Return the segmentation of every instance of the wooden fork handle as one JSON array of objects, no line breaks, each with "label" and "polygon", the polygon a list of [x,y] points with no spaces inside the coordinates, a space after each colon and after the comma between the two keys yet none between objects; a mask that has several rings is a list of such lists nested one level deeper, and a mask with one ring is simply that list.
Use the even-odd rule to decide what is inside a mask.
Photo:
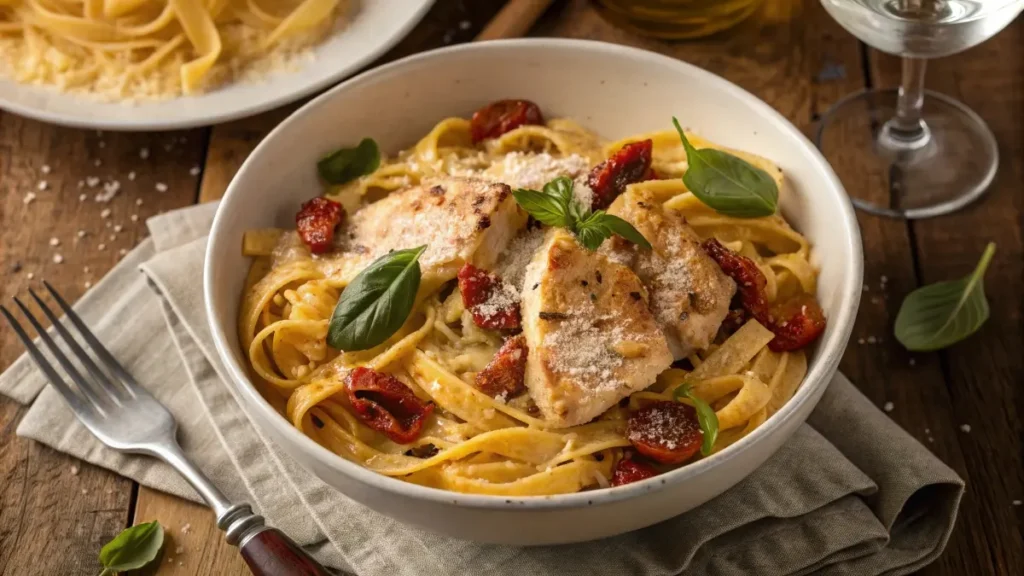
[{"label": "wooden fork handle", "polygon": [[254,576],[331,576],[330,572],[318,563],[282,532],[274,528],[267,528],[251,536],[239,546],[241,554]]}]

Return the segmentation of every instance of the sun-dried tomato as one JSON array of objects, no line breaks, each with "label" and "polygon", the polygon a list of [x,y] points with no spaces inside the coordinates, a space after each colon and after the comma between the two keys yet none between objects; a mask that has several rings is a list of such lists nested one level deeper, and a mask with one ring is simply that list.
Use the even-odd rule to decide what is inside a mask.
[{"label": "sun-dried tomato", "polygon": [[730,250],[724,246],[716,238],[709,238],[703,242],[701,246],[708,255],[716,262],[726,275],[730,276],[737,284],[739,298],[744,308],[758,321],[767,326],[769,322],[769,307],[766,291],[767,280],[764,275],[753,261]]},{"label": "sun-dried tomato", "polygon": [[433,405],[425,403],[421,400],[406,386],[393,376],[363,367],[358,367],[351,371],[345,381],[348,398],[355,414],[365,425],[386,435],[393,441],[400,444],[406,444],[418,439],[426,418],[433,412]]},{"label": "sun-dried tomato", "polygon": [[824,313],[817,301],[810,294],[801,294],[773,308],[771,313],[773,320],[771,329],[776,336],[769,344],[769,348],[773,351],[778,352],[797,350],[810,344],[824,331],[826,324]]},{"label": "sun-dried tomato", "polygon": [[467,263],[460,270],[457,276],[464,307],[471,312],[475,324],[484,329],[505,331],[518,329],[521,325],[521,316],[518,302],[514,300],[513,293],[500,277]]},{"label": "sun-dried tomato", "polygon": [[340,223],[345,214],[344,208],[338,203],[323,197],[315,197],[302,205],[296,217],[297,230],[302,240],[308,247],[312,253],[317,254],[325,252],[331,248],[336,228]]},{"label": "sun-dried tomato", "polygon": [[610,157],[593,168],[589,174],[587,183],[593,192],[593,202],[592,206],[594,210],[606,208],[619,195],[623,192],[628,184],[650,179],[647,174],[651,169],[653,143],[651,139],[626,144]]},{"label": "sun-dried tomato", "polygon": [[525,372],[528,349],[524,336],[520,334],[507,339],[491,361],[484,369],[475,376],[474,384],[477,389],[491,397],[500,397],[506,400],[516,397],[525,390]]},{"label": "sun-dried tomato", "polygon": [[673,401],[657,401],[631,413],[627,422],[626,436],[639,453],[658,462],[668,464],[679,464],[691,458],[701,447],[703,436],[694,407]]},{"label": "sun-dried tomato", "polygon": [[623,459],[618,462],[613,470],[611,482],[611,486],[619,486],[647,479],[658,475],[658,471],[652,465],[633,459]]},{"label": "sun-dried tomato", "polygon": [[476,111],[471,118],[470,127],[472,142],[477,143],[483,140],[497,137],[523,125],[539,125],[544,123],[543,117],[539,108],[536,104],[527,100],[512,99],[496,101]]},{"label": "sun-dried tomato", "polygon": [[[808,345],[820,335],[826,324],[823,310],[810,294],[801,294],[789,300],[770,306],[767,300],[765,277],[753,261],[726,248],[713,237],[701,243],[704,250],[738,286],[738,297],[746,312],[775,334],[775,338],[768,344],[770,349],[777,352],[796,350]],[[742,322],[746,320],[745,316],[731,311],[725,322]]]}]

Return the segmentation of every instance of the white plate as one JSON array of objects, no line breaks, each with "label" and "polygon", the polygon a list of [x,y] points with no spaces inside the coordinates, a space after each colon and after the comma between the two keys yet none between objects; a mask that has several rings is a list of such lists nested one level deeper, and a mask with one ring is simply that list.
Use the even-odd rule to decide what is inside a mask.
[{"label": "white plate", "polygon": [[64,94],[51,88],[24,85],[0,76],[0,109],[42,121],[75,127],[131,131],[181,129],[218,123],[253,115],[292,102],[326,87],[353,73],[388,50],[409,33],[427,12],[434,0],[362,0],[347,26],[314,49],[315,59],[296,71],[273,74],[258,82],[231,84],[202,95],[129,105],[91,100],[80,95]]}]

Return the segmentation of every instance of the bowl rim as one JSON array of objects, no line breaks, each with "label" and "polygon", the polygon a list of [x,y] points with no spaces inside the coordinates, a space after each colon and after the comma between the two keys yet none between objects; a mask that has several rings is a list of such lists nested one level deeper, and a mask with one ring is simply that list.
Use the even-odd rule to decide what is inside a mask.
[{"label": "bowl rim", "polygon": [[[446,47],[416,54],[362,73],[338,85],[304,105],[275,127],[252,152],[232,179],[213,221],[204,263],[204,307],[217,352],[230,377],[231,384],[240,394],[244,411],[260,426],[259,421],[265,419],[271,423],[273,435],[283,436],[293,447],[333,471],[365,485],[413,499],[479,509],[556,510],[600,505],[630,499],[639,495],[668,489],[743,455],[765,437],[798,415],[801,406],[819,396],[818,392],[828,385],[839,363],[853,328],[862,288],[863,258],[860,232],[852,203],[831,167],[813,144],[787,119],[762,100],[724,78],[689,63],[647,50],[592,40],[549,38],[530,38],[491,41]],[[675,69],[687,75],[700,76],[718,89],[731,93],[769,121],[816,161],[816,167],[828,185],[827,191],[838,205],[846,231],[844,244],[849,254],[840,286],[837,312],[829,321],[838,328],[819,344],[818,356],[795,395],[780,410],[747,436],[723,450],[699,461],[647,480],[622,486],[567,494],[543,496],[512,496],[468,494],[412,484],[371,471],[328,450],[298,430],[261,396],[241,365],[236,364],[224,328],[215,321],[213,274],[216,254],[233,244],[217,233],[226,216],[224,208],[243,193],[239,180],[275,137],[300,117],[315,113],[320,106],[355,86],[417,66],[423,61],[441,59],[468,51],[503,53],[508,50],[536,49],[575,50],[628,57]],[[232,311],[231,317],[237,319],[237,311]]]}]

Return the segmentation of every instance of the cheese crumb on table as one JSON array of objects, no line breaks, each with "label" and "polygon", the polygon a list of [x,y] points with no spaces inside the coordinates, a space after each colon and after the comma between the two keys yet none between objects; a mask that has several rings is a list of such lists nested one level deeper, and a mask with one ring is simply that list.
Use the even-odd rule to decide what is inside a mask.
[{"label": "cheese crumb on table", "polygon": [[886,402],[883,406],[884,411],[887,412],[891,412],[894,408],[894,403],[890,401],[891,402]]}]

